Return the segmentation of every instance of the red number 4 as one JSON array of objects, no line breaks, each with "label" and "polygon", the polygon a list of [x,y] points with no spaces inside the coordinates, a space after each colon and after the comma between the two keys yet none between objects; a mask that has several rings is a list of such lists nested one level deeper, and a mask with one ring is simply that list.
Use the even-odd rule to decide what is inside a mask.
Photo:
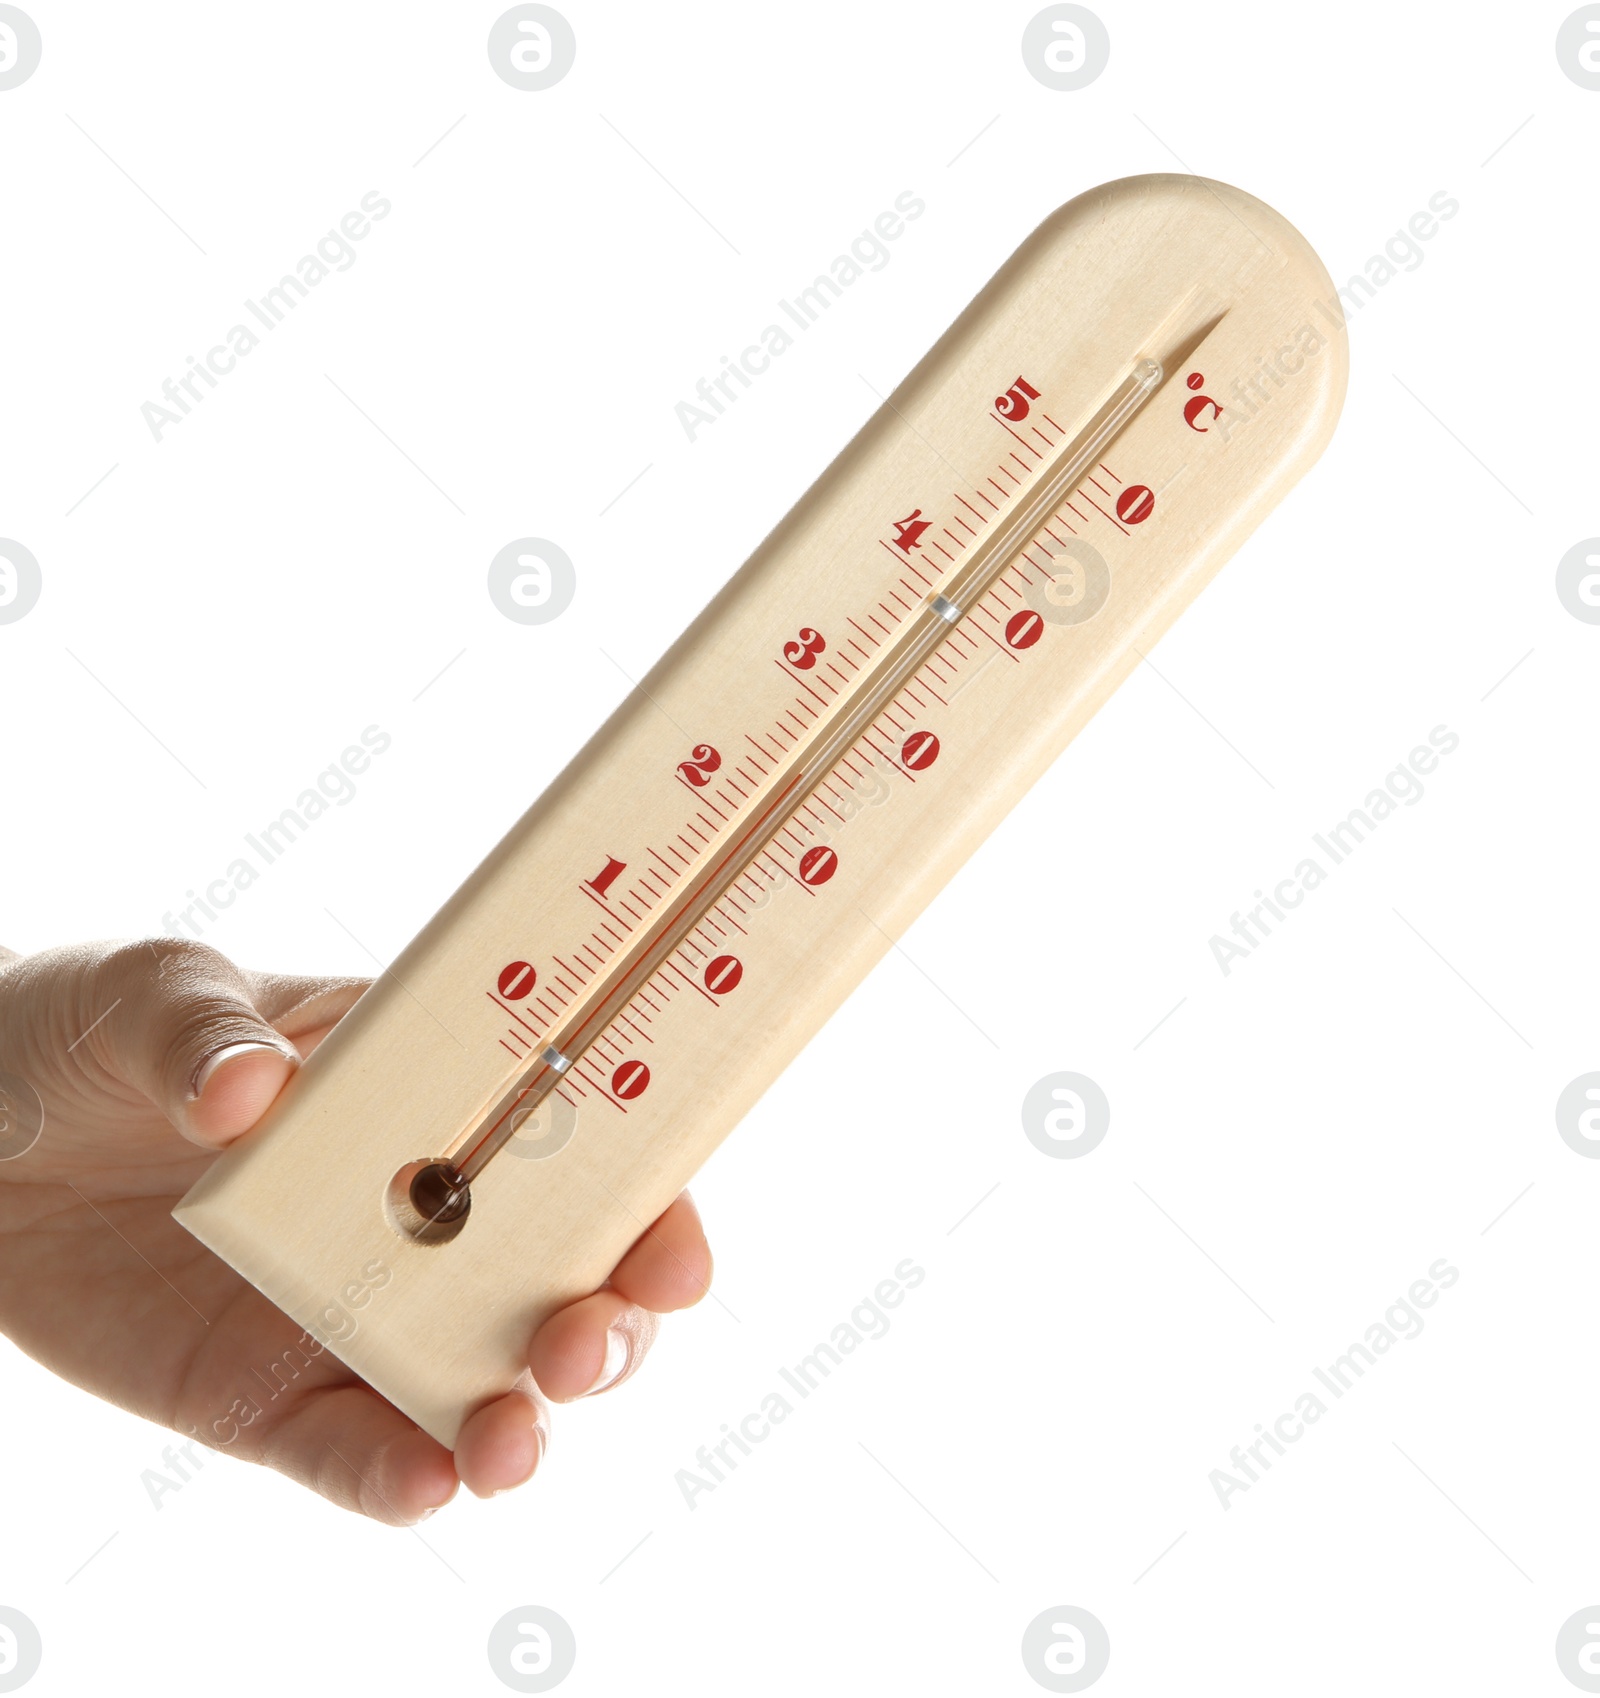
[{"label": "red number 4", "polygon": [[930,522],[921,518],[921,508],[914,510],[907,518],[894,521],[896,533],[895,544],[902,552],[908,554],[912,548],[920,547],[920,537],[929,527]]}]

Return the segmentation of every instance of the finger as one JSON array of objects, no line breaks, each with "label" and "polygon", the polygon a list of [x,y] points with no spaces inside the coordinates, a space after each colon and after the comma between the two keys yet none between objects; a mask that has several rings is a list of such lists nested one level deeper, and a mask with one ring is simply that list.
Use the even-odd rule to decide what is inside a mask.
[{"label": "finger", "polygon": [[334,1503],[388,1525],[409,1526],[452,1499],[459,1480],[449,1451],[366,1386],[345,1385],[311,1391],[259,1438],[250,1457],[313,1489]]},{"label": "finger", "polygon": [[[196,1079],[196,1099],[189,1107],[187,1131],[210,1147],[222,1147],[253,1126],[278,1094],[297,1062],[280,1067],[273,1052],[248,1045],[224,1051],[208,1059]],[[370,980],[247,973],[242,974],[258,1013],[286,1038],[300,1061],[311,1054],[368,988]]]},{"label": "finger", "polygon": [[275,1029],[290,1038],[303,1057],[310,1054],[320,1040],[350,1009],[370,985],[369,979],[245,972],[256,1008]]},{"label": "finger", "polygon": [[256,1124],[276,1097],[299,1063],[274,1047],[255,1040],[225,1046],[207,1058],[198,1069],[194,1093],[175,1116],[169,1107],[168,1112],[183,1135],[207,1148],[222,1149]]},{"label": "finger", "polygon": [[660,1326],[656,1316],[636,1305],[619,1292],[608,1288],[575,1302],[549,1318],[531,1340],[528,1360],[539,1389],[549,1398],[560,1403],[609,1390],[625,1381],[639,1368]]},{"label": "finger", "polygon": [[537,1469],[549,1441],[549,1412],[531,1387],[521,1386],[473,1413],[463,1425],[455,1443],[454,1467],[463,1483],[479,1497],[491,1497],[525,1483]]},{"label": "finger", "polygon": [[167,939],[156,945],[136,944],[110,950],[93,973],[92,999],[111,1013],[90,1034],[94,1057],[125,1083],[144,1093],[193,1142],[220,1148],[255,1123],[301,1058],[291,1040],[278,1033],[257,1007],[246,976],[220,953],[205,944]]},{"label": "finger", "polygon": [[645,1309],[663,1313],[694,1305],[707,1293],[712,1275],[712,1258],[697,1209],[688,1193],[684,1191],[630,1249],[615,1269],[609,1285]]}]

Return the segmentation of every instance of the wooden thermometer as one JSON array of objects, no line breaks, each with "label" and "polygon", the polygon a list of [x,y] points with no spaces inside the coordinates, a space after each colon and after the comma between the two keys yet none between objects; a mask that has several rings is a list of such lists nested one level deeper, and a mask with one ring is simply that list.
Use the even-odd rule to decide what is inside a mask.
[{"label": "wooden thermometer", "polygon": [[[333,1351],[447,1446],[468,1414],[522,1377],[529,1338],[548,1314],[603,1284],[617,1260],[1320,452],[1344,395],[1348,357],[1336,294],[1312,248],[1280,215],[1237,189],[1193,177],[1158,175],[1113,182],[1068,202],[1031,235],[658,664],[288,1084],[260,1127],[214,1163],[175,1211],[186,1227],[319,1339],[351,1287],[392,1272]],[[861,806],[890,786],[891,806]]]}]

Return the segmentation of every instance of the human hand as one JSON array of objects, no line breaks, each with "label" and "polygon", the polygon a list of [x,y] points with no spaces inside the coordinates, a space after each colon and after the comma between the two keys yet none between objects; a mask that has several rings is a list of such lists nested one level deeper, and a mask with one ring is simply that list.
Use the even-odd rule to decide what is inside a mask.
[{"label": "human hand", "polygon": [[709,1286],[711,1257],[693,1203],[684,1192],[622,1257],[606,1286],[551,1316],[529,1342],[528,1361],[537,1390],[519,1389],[478,1409],[463,1426],[453,1453],[415,1425],[170,1217],[174,1205],[222,1150],[255,1125],[294,1069],[364,992],[367,981],[250,973],[201,943],[166,938],[142,943],[83,944],[20,958],[0,949],[0,1095],[18,1095],[26,1124],[32,1087],[43,1107],[43,1132],[26,1152],[0,1161],[0,1331],[56,1374],[146,1418],[196,1437],[238,1396],[252,1366],[296,1349],[313,1360],[227,1447],[227,1453],[276,1468],[341,1505],[395,1526],[411,1524],[450,1500],[460,1483],[485,1497],[531,1478],[549,1441],[549,1401],[564,1402],[618,1385],[636,1370],[656,1335],[659,1314],[694,1304]]}]

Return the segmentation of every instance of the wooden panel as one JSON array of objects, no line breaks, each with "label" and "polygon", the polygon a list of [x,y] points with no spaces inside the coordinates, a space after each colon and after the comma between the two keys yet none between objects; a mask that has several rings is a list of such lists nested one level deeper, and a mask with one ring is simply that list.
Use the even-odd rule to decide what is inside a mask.
[{"label": "wooden panel", "polygon": [[[298,1073],[257,1132],[216,1162],[175,1211],[181,1222],[308,1329],[374,1261],[393,1271],[336,1353],[441,1441],[522,1373],[527,1339],[547,1313],[595,1287],[765,1089],[1324,447],[1344,396],[1347,350],[1335,292],[1315,253],[1280,216],[1237,190],[1190,177],[1151,176],[1106,185],[1064,206],[1038,228],[576,758]],[[597,1024],[559,1081],[535,1060],[618,975],[636,941],[682,905],[821,724],[836,724],[903,632],[933,619],[927,603],[1036,492],[1142,358],[1161,363],[1162,381],[909,681],[874,703],[869,726],[824,775],[709,910],[672,931],[676,946],[616,1015]],[[521,1079],[555,1089],[472,1181],[470,1211],[448,1242],[419,1243],[395,1225],[384,1198],[406,1164],[463,1157]],[[895,523],[918,514],[915,543]]]}]

